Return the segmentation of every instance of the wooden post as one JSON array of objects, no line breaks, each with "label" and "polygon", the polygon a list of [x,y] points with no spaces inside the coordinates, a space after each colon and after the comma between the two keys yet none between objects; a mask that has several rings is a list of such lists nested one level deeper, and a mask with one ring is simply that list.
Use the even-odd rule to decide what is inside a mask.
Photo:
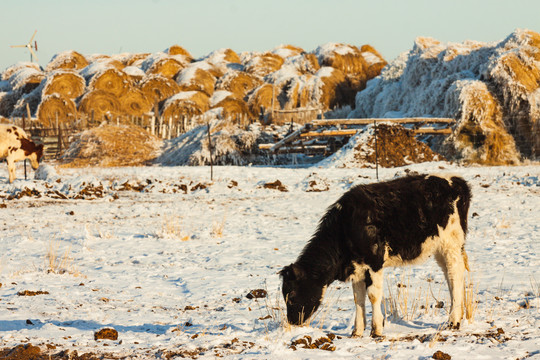
[{"label": "wooden post", "polygon": [[213,183],[213,153],[211,137],[210,128],[210,124],[208,120],[207,125],[208,136],[209,146],[210,157],[211,175],[211,180]]},{"label": "wooden post", "polygon": [[378,152],[377,147],[378,149],[377,142],[377,124],[375,119],[374,121],[374,125],[375,143],[375,147],[376,165],[376,177],[377,181],[379,180],[378,171]]}]

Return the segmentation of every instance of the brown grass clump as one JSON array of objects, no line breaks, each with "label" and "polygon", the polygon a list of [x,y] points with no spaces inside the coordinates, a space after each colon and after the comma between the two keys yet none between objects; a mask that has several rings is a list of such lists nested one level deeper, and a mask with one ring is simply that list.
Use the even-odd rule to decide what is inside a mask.
[{"label": "brown grass clump", "polygon": [[180,91],[179,85],[173,80],[163,76],[159,75],[148,75],[139,83],[139,87],[145,95],[147,97],[151,97],[153,103],[158,103],[172,96]]},{"label": "brown grass clump", "polygon": [[190,91],[188,92],[181,92],[173,96],[165,101],[161,114],[165,120],[172,119],[176,120],[180,118],[197,116],[201,115],[209,109],[209,98],[205,93],[198,91]]},{"label": "brown grass clump", "polygon": [[216,81],[216,77],[206,70],[201,67],[189,67],[184,69],[178,74],[177,81],[180,87],[180,91],[200,91],[204,93],[210,97],[213,94]]},{"label": "brown grass clump", "polygon": [[72,50],[70,50],[54,55],[52,59],[48,64],[46,68],[47,72],[60,69],[72,69],[79,70],[87,66],[89,63],[85,57],[81,54]]},{"label": "brown grass clump", "polygon": [[277,97],[280,91],[279,87],[274,89],[275,85],[271,84],[265,83],[253,90],[251,94],[248,95],[248,104],[250,111],[254,114],[260,114],[261,112],[265,113],[272,110],[272,103],[275,109],[279,109],[279,103]]},{"label": "brown grass clump", "polygon": [[39,122],[45,127],[55,126],[57,119],[59,124],[66,123],[75,119],[77,115],[77,112],[75,104],[72,100],[54,92],[53,94],[44,96],[37,109],[37,117]]},{"label": "brown grass clump", "polygon": [[233,121],[242,117],[251,117],[252,115],[249,107],[244,100],[237,98],[233,96],[228,96],[220,101],[211,108],[219,108],[223,109],[221,114],[224,119],[229,119],[233,120]]},{"label": "brown grass clump", "polygon": [[280,69],[284,62],[284,59],[279,55],[267,52],[262,54],[256,55],[248,61],[245,65],[245,71],[263,77],[271,73]]},{"label": "brown grass clump", "polygon": [[114,68],[108,68],[108,69],[97,72],[91,79],[88,86],[90,90],[102,90],[111,93],[114,97],[119,97],[126,93],[129,89],[131,84],[129,76],[122,71]]},{"label": "brown grass clump", "polygon": [[43,90],[43,95],[50,95],[54,93],[57,93],[67,98],[74,99],[82,95],[85,89],[85,82],[84,78],[74,71],[70,70],[58,70],[49,74]]},{"label": "brown grass clump", "polygon": [[78,108],[79,112],[85,114],[91,118],[92,114],[95,120],[108,119],[112,119],[119,115],[121,110],[121,107],[119,99],[111,93],[100,89],[87,92],[82,98],[79,103],[79,107]]},{"label": "brown grass clump", "polygon": [[239,98],[243,98],[252,90],[263,83],[262,79],[259,77],[243,71],[230,70],[221,77],[217,82],[215,86],[215,90],[225,90],[233,93],[235,97]]},{"label": "brown grass clump", "polygon": [[191,62],[193,59],[192,55],[184,48],[182,46],[178,45],[175,44],[168,48],[165,52],[170,55],[180,55],[184,56],[187,62]]},{"label": "brown grass clump", "polygon": [[63,167],[76,167],[99,166],[105,167],[120,166],[136,166],[143,165],[155,158],[156,154],[162,143],[159,139],[140,127],[129,125],[104,125],[90,129],[78,134],[62,158]]},{"label": "brown grass clump", "polygon": [[[377,126],[377,140],[374,135],[368,139],[367,144],[361,144],[356,148],[355,157],[358,163],[362,164],[366,163],[371,164],[375,164],[377,160],[379,165],[386,168],[403,166],[408,164],[445,160],[442,156],[434,152],[424,143],[416,139],[412,130],[409,130],[400,125],[393,125],[381,124]],[[377,149],[377,154],[375,151],[375,146]]]},{"label": "brown grass clump", "polygon": [[151,111],[153,106],[151,99],[146,96],[142,91],[136,88],[131,88],[119,98],[120,106],[120,110],[125,114],[139,117]]},{"label": "brown grass clump", "polygon": [[454,149],[449,149],[450,153],[458,152],[465,161],[491,165],[510,164],[515,164],[519,162],[519,155],[513,137],[507,132],[502,119],[502,108],[484,83],[480,81],[469,81],[462,83],[456,94],[459,98],[461,112],[454,132],[447,140],[448,144],[453,144]]}]

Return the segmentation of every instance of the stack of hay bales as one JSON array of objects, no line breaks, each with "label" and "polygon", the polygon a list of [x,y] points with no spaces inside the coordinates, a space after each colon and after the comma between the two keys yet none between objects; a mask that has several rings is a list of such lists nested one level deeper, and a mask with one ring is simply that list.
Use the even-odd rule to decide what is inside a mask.
[{"label": "stack of hay bales", "polygon": [[434,149],[456,159],[487,164],[514,164],[519,162],[521,155],[537,159],[540,154],[538,96],[540,92],[540,34],[527,30],[517,30],[499,43],[482,43],[469,41],[459,44],[445,45],[431,38],[418,38],[410,51],[402,54],[383,69],[380,77],[369,83],[366,89],[357,95],[356,108],[348,117],[412,117],[427,116],[456,118],[457,122],[452,135],[444,141],[433,142]]}]

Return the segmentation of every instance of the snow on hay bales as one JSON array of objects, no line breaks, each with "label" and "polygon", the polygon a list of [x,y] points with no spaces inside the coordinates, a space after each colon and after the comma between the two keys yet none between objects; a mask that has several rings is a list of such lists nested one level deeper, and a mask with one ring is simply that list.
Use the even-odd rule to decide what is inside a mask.
[{"label": "snow on hay bales", "polygon": [[125,94],[129,89],[131,85],[130,77],[121,70],[114,68],[106,68],[99,71],[92,76],[88,84],[89,90],[102,90],[111,93],[114,97],[119,97]]},{"label": "snow on hay bales", "polygon": [[216,81],[216,77],[210,72],[211,68],[210,64],[202,62],[199,62],[182,70],[178,75],[176,80],[180,87],[180,91],[200,91],[204,93],[209,97],[213,94]]},{"label": "snow on hay bales", "polygon": [[61,160],[64,167],[109,166],[132,166],[143,165],[154,159],[162,145],[162,141],[145,130],[137,126],[123,125],[104,125],[78,133]]},{"label": "snow on hay bales", "polygon": [[417,38],[413,47],[410,51],[401,55],[385,67],[379,77],[369,82],[367,88],[356,96],[356,109],[348,116],[352,118],[379,117],[407,117],[428,116],[457,118],[453,135],[434,149],[468,161],[478,161],[490,164],[511,164],[519,161],[519,154],[515,151],[516,146],[523,155],[536,157],[540,156],[540,148],[538,132],[540,113],[538,109],[540,101],[540,63],[539,34],[525,30],[517,30],[500,43],[484,43],[469,41],[459,44],[443,44],[432,38]]},{"label": "snow on hay bales", "polygon": [[9,83],[12,89],[20,94],[25,94],[29,93],[40,85],[41,82],[46,78],[46,74],[42,71],[38,69],[31,67],[21,67],[12,74],[9,78]]},{"label": "snow on hay bales", "polygon": [[216,83],[215,90],[224,90],[229,91],[239,98],[243,98],[252,90],[263,83],[262,78],[244,71],[233,70],[229,70],[221,77],[220,77]]},{"label": "snow on hay bales", "polygon": [[164,53],[156,53],[150,55],[141,63],[141,67],[143,71],[147,74],[158,74],[171,79],[175,77],[185,66],[188,62],[184,55],[168,55]]},{"label": "snow on hay bales", "polygon": [[47,65],[46,70],[47,72],[59,69],[74,69],[79,70],[87,66],[89,63],[85,57],[81,54],[73,50],[69,50],[54,55],[51,60]]},{"label": "snow on hay bales", "polygon": [[49,95],[56,93],[70,99],[76,99],[84,93],[86,87],[84,78],[76,72],[72,70],[58,70],[51,72],[47,75],[47,79],[43,91],[43,95]]},{"label": "snow on hay bales", "polygon": [[250,109],[253,114],[259,114],[263,112],[271,110],[273,104],[278,104],[277,97],[279,90],[274,89],[274,84],[264,83],[253,90],[248,96],[248,100],[247,102]]},{"label": "snow on hay bales", "polygon": [[164,51],[169,55],[182,55],[185,59],[185,61],[190,62],[194,59],[193,58],[191,54],[186,49],[179,45],[175,44],[176,45],[173,45]]},{"label": "snow on hay bales", "polygon": [[46,127],[51,127],[56,125],[57,119],[59,123],[65,123],[71,120],[75,120],[76,118],[77,112],[75,104],[72,99],[63,96],[57,93],[52,94],[43,96],[43,97],[37,109],[37,117],[39,122]]},{"label": "snow on hay bales", "polygon": [[267,52],[260,54],[256,54],[244,64],[245,70],[246,71],[255,75],[263,77],[271,73],[280,69],[284,62],[284,59],[280,56],[273,53]]}]

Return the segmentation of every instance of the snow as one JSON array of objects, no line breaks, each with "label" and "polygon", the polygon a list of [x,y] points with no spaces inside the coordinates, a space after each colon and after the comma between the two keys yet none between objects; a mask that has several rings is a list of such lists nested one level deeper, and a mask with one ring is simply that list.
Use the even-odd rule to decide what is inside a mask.
[{"label": "snow", "polygon": [[[213,167],[214,181],[210,181],[210,167],[153,166],[143,167],[68,169],[49,163],[41,164],[34,179],[24,180],[22,164],[17,168],[19,178],[12,184],[7,184],[7,169],[0,170],[0,193],[3,219],[1,239],[0,286],[0,337],[3,348],[29,342],[45,349],[45,344],[57,346],[55,352],[66,349],[142,359],[166,358],[167,354],[186,354],[191,351],[202,359],[219,355],[233,359],[303,358],[316,359],[369,358],[402,359],[429,358],[438,350],[458,359],[517,359],[540,357],[540,225],[540,167],[536,164],[508,167],[467,167],[445,162],[425,163],[394,169],[379,169],[380,180],[387,180],[411,171],[461,175],[471,184],[473,194],[466,245],[477,302],[474,322],[465,321],[458,332],[441,329],[448,316],[449,298],[442,273],[433,260],[416,267],[385,270],[385,296],[407,290],[410,307],[404,317],[387,314],[383,340],[369,338],[369,325],[361,339],[350,338],[355,309],[350,283],[334,283],[328,290],[319,315],[306,327],[291,327],[283,324],[284,306],[280,293],[279,269],[293,262],[313,232],[324,210],[352,185],[377,181],[374,169],[343,168],[326,161],[310,167]],[[310,336],[313,340],[329,333],[335,334],[333,353],[317,349],[290,349],[291,342]],[[119,339],[94,341],[94,331],[110,326],[119,331]],[[267,299],[249,299],[245,296],[253,289],[267,289]],[[287,192],[264,188],[263,184],[280,180]],[[31,297],[16,295],[24,290],[49,292]],[[436,300],[444,301],[443,309],[435,308]],[[341,154],[342,161],[349,153],[345,148]],[[398,281],[408,287],[397,288]]]}]

